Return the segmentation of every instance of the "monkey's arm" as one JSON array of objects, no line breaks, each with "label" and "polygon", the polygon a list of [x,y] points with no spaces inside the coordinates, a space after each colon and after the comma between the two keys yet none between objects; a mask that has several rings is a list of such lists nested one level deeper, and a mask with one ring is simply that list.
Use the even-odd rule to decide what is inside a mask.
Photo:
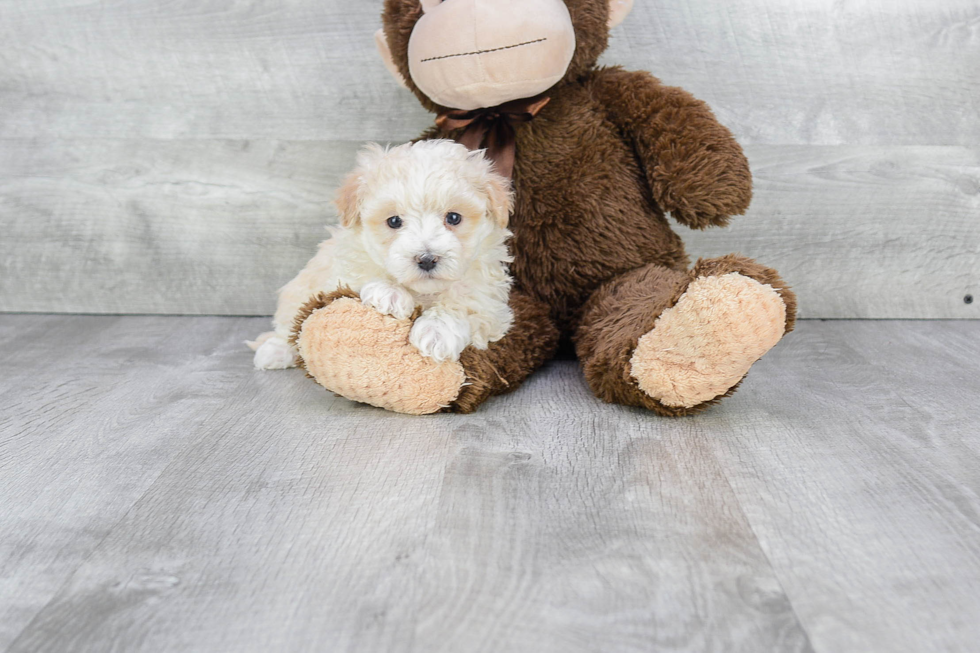
[{"label": "monkey's arm", "polygon": [[649,73],[625,71],[617,67],[598,69],[590,81],[594,95],[606,110],[609,118],[630,138],[645,172],[655,200],[679,222],[696,229],[727,225],[730,216],[743,214],[749,206],[752,194],[752,179],[747,160],[730,131],[719,123],[707,105],[680,88],[664,86]]}]

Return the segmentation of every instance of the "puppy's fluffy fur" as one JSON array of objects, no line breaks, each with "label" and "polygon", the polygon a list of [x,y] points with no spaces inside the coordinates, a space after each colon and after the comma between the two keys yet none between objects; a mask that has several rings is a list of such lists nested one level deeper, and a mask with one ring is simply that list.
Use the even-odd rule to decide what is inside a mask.
[{"label": "puppy's fluffy fur", "polygon": [[511,281],[506,265],[510,260],[506,246],[512,199],[508,181],[495,173],[481,151],[473,152],[452,141],[436,140],[403,145],[387,150],[372,143],[358,155],[356,169],[348,176],[337,196],[341,227],[333,230],[332,237],[320,244],[318,252],[292,281],[282,287],[273,324],[275,331],[263,335],[249,345],[256,349],[254,364],[259,369],[277,369],[295,366],[297,353],[287,343],[295,314],[313,295],[346,286],[359,293],[364,304],[400,319],[409,318],[417,305],[424,309],[410,331],[410,342],[424,355],[439,361],[456,358],[467,345],[483,349],[506,334],[514,318],[508,304]]}]

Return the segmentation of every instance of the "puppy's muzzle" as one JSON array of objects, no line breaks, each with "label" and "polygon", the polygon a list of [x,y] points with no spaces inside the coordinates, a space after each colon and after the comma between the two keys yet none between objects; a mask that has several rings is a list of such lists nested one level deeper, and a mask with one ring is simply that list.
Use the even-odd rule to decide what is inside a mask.
[{"label": "puppy's muzzle", "polygon": [[425,254],[416,258],[417,267],[426,272],[430,272],[438,265],[439,257],[429,254]]}]

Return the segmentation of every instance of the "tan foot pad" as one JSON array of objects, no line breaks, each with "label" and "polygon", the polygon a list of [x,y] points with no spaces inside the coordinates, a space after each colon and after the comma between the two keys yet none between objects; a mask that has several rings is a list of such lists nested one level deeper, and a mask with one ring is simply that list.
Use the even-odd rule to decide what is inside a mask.
[{"label": "tan foot pad", "polygon": [[340,298],[315,311],[305,320],[298,338],[298,349],[308,372],[317,382],[329,390],[352,400],[407,414],[425,414],[437,412],[455,400],[465,380],[463,369],[459,362],[447,361],[440,364],[422,356],[408,341],[412,322],[383,315],[352,298]]},{"label": "tan foot pad", "polygon": [[700,277],[692,282],[676,304],[661,314],[652,330],[640,338],[631,360],[631,374],[643,391],[666,406],[689,408],[723,395],[743,378],[751,366],[779,341],[785,332],[786,309],[784,302],[772,287],[737,273],[730,273],[719,276]]}]

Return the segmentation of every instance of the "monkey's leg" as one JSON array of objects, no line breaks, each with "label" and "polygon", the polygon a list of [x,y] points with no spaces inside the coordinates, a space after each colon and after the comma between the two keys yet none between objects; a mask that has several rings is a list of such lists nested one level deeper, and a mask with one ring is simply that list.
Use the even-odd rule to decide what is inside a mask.
[{"label": "monkey's leg", "polygon": [[505,337],[481,351],[470,346],[462,352],[460,360],[437,363],[422,356],[408,341],[412,320],[397,320],[362,305],[356,294],[345,290],[319,296],[305,306],[297,318],[292,340],[309,375],[327,389],[349,399],[404,413],[425,414],[443,411],[470,413],[489,397],[516,389],[530,373],[553,355],[558,344],[558,333],[544,304],[516,290],[509,299],[515,318],[513,326]]},{"label": "monkey's leg", "polygon": [[790,330],[795,322],[796,298],[775,271],[744,257],[731,256],[699,261],[689,273],[651,265],[628,272],[604,284],[588,300],[575,338],[577,352],[592,391],[604,401],[644,407],[669,417],[695,413],[733,393],[749,368]]}]

